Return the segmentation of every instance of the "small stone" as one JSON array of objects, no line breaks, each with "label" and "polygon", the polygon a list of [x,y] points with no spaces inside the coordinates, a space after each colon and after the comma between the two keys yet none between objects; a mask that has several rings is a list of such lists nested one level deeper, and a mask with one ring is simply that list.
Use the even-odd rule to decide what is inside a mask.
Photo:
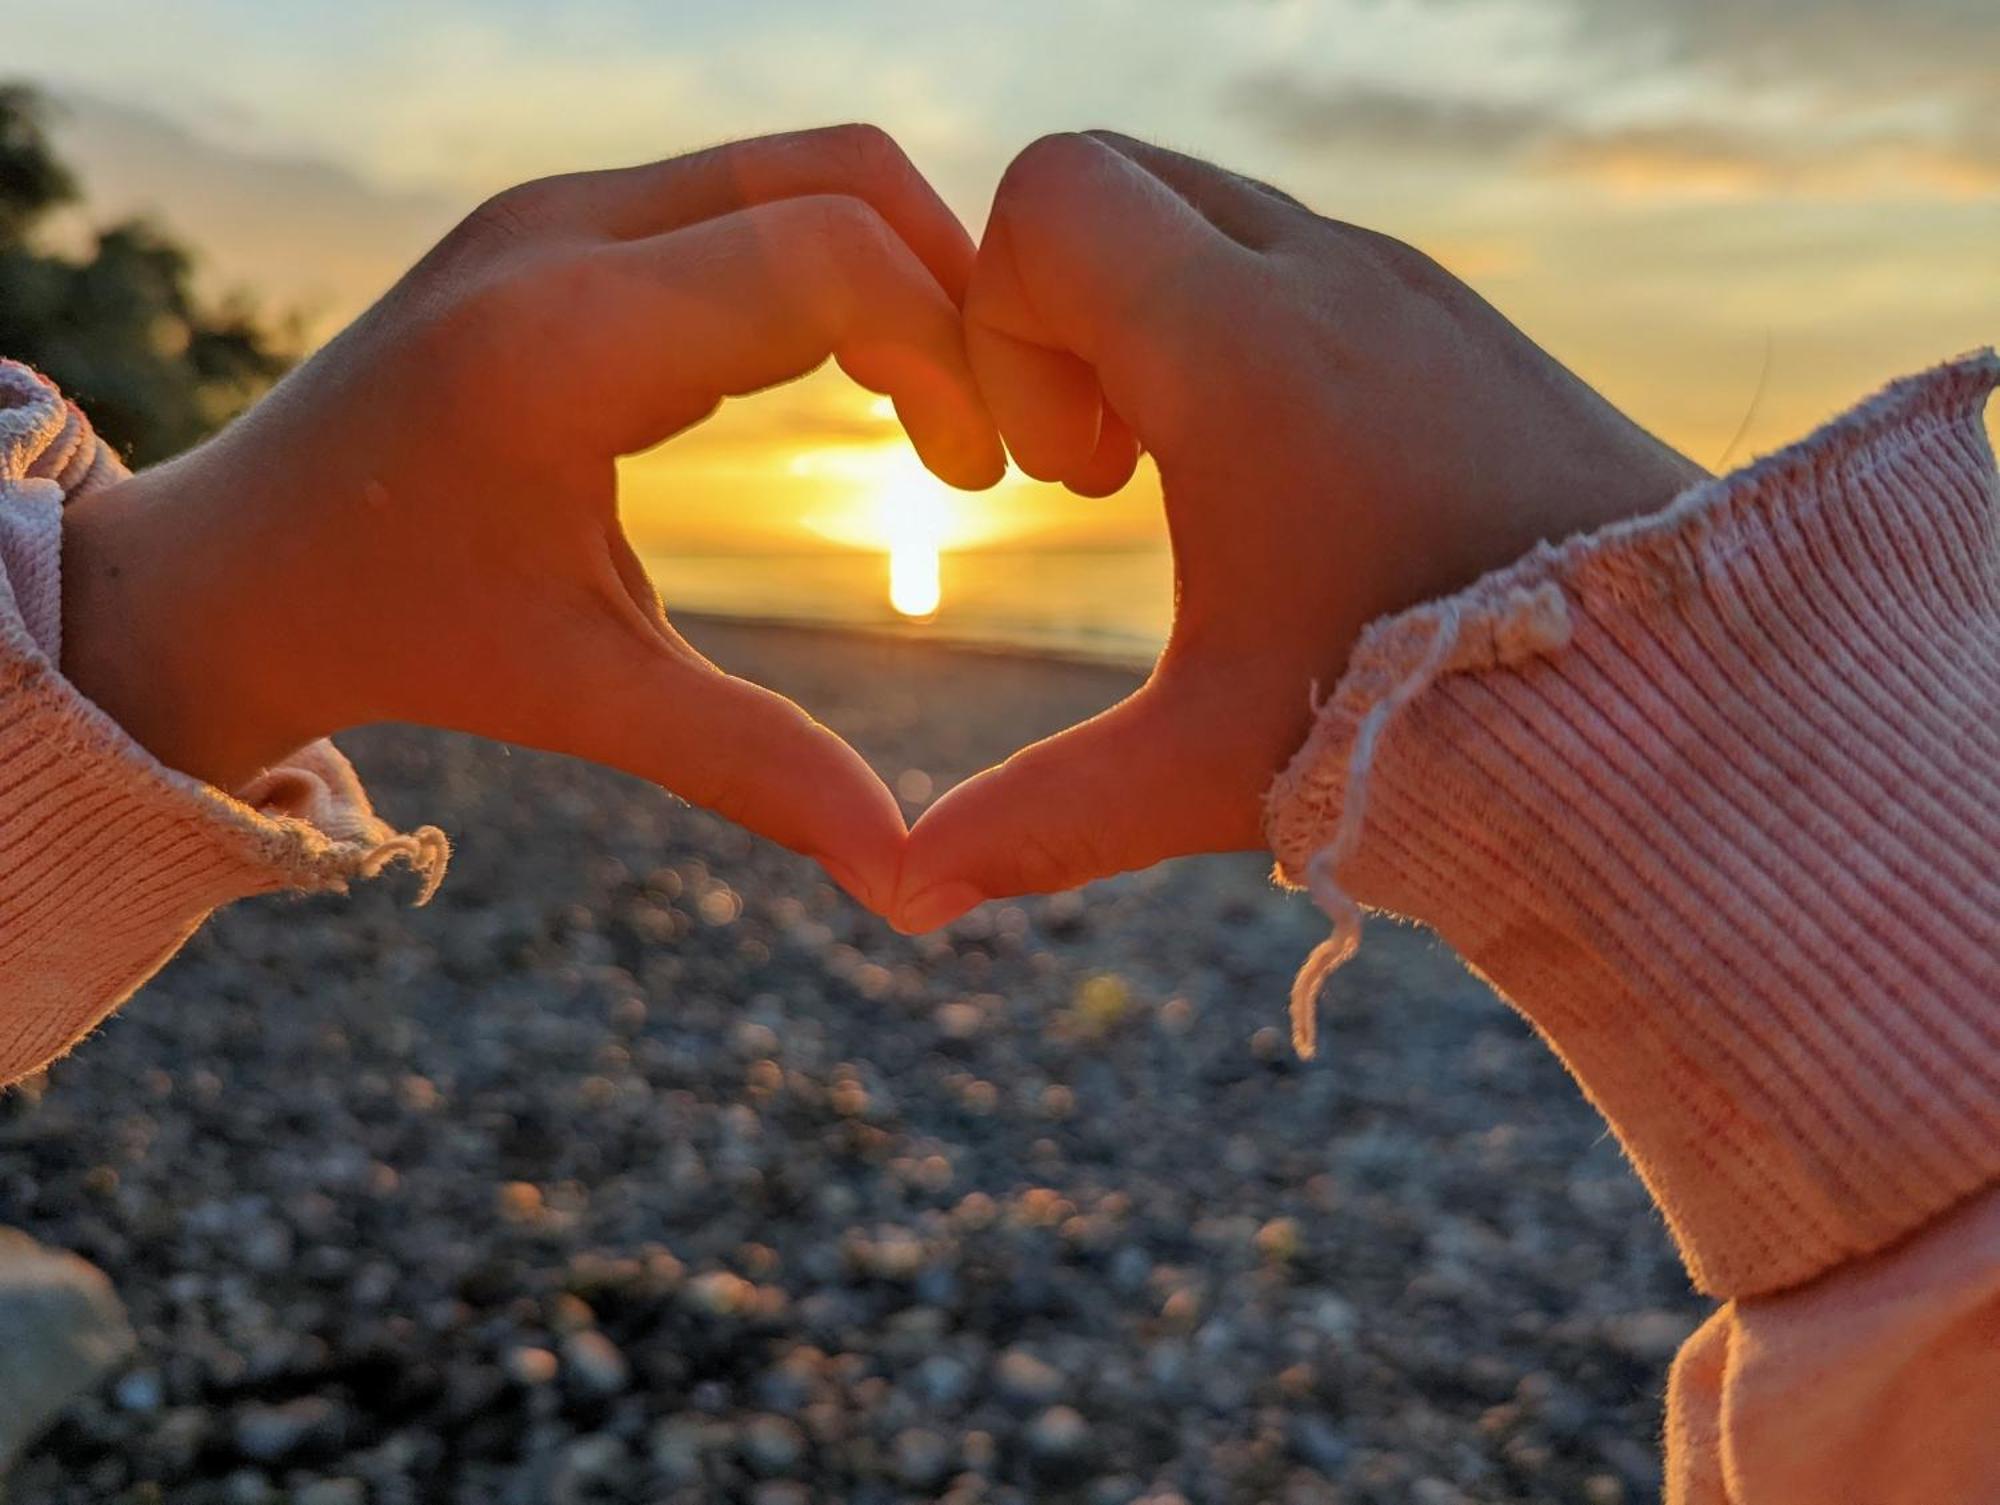
[{"label": "small stone", "polygon": [[337,1477],[313,1481],[298,1489],[291,1497],[295,1505],[366,1505],[367,1497],[366,1486],[361,1480],[347,1477]]},{"label": "small stone", "polygon": [[158,1371],[149,1369],[133,1370],[120,1378],[114,1390],[114,1399],[121,1409],[132,1412],[147,1414],[157,1411],[164,1402],[164,1388]]},{"label": "small stone", "polygon": [[238,1452],[263,1464],[283,1461],[315,1448],[334,1449],[343,1440],[346,1429],[345,1415],[333,1401],[323,1396],[305,1396],[274,1405],[246,1405],[236,1415],[233,1434]]},{"label": "small stone", "polygon": [[555,1355],[547,1349],[531,1346],[520,1346],[509,1351],[504,1360],[503,1367],[510,1378],[522,1386],[534,1387],[548,1384],[556,1378],[559,1366]]},{"label": "small stone", "polygon": [[1287,1264],[1296,1258],[1302,1246],[1302,1240],[1298,1223],[1290,1217],[1279,1217],[1266,1222],[1255,1235],[1255,1246],[1261,1257],[1274,1264]]},{"label": "small stone", "polygon": [[1291,1450],[1303,1463],[1322,1474],[1337,1477],[1346,1465],[1351,1451],[1350,1443],[1328,1421],[1316,1415],[1303,1414],[1292,1416],[1286,1436]]},{"label": "small stone", "polygon": [[543,1199],[540,1189],[532,1183],[516,1181],[503,1184],[496,1196],[497,1209],[502,1217],[513,1222],[532,1222],[543,1213]]},{"label": "small stone", "polygon": [[1320,1296],[1315,1302],[1308,1319],[1311,1325],[1326,1335],[1337,1340],[1351,1339],[1359,1329],[1360,1319],[1357,1309],[1351,1303],[1336,1295],[1328,1293]]},{"label": "small stone", "polygon": [[1088,978],[1077,988],[1074,1005],[1078,1023],[1086,1035],[1100,1037],[1112,1031],[1125,1016],[1131,1004],[1131,989],[1126,980],[1116,973],[1099,973]]},{"label": "small stone", "polygon": [[714,1317],[732,1316],[746,1310],[755,1300],[755,1288],[752,1283],[731,1272],[715,1271],[702,1274],[689,1281],[684,1289],[684,1297],[695,1310]]},{"label": "small stone", "polygon": [[806,1455],[807,1442],[803,1432],[796,1424],[782,1417],[767,1414],[754,1417],[743,1431],[741,1442],[744,1458],[754,1472],[766,1478],[789,1475],[796,1471]]},{"label": "small stone", "polygon": [[897,1476],[907,1487],[920,1490],[932,1489],[944,1480],[953,1465],[950,1445],[937,1433],[925,1428],[909,1428],[897,1434],[892,1445],[892,1463]]},{"label": "small stone", "polygon": [[857,1238],[851,1245],[854,1262],[867,1274],[886,1281],[905,1282],[913,1280],[923,1267],[928,1253],[923,1241],[910,1231],[899,1227],[889,1226],[878,1230],[872,1238]]},{"label": "small stone", "polygon": [[1467,1505],[1466,1497],[1457,1489],[1446,1481],[1431,1476],[1417,1479],[1411,1486],[1410,1497],[1414,1505]]},{"label": "small stone", "polygon": [[1634,1313],[1612,1319],[1605,1324],[1606,1335],[1612,1345],[1633,1358],[1648,1364],[1663,1364],[1671,1358],[1688,1336],[1694,1324],[1685,1316],[1663,1309],[1653,1309]]},{"label": "small stone", "polygon": [[1024,1348],[1015,1347],[1003,1352],[995,1367],[995,1378],[1002,1394],[1015,1401],[1035,1405],[1046,1405],[1061,1397],[1065,1388],[1064,1376],[1052,1366]]},{"label": "small stone", "polygon": [[616,1479],[625,1469],[628,1457],[624,1443],[618,1437],[605,1433],[596,1433],[575,1439],[563,1450],[557,1476],[550,1493],[554,1498],[575,1497],[590,1488]]},{"label": "small stone", "polygon": [[965,1467],[979,1473],[989,1472],[995,1465],[998,1457],[997,1442],[990,1432],[980,1430],[966,1432],[960,1440],[959,1451]]},{"label": "small stone", "polygon": [[944,1409],[955,1409],[970,1393],[972,1386],[972,1374],[964,1363],[946,1354],[932,1354],[919,1364],[913,1377],[915,1389],[931,1404]]},{"label": "small stone", "polygon": [[1143,1290],[1153,1270],[1153,1263],[1142,1248],[1128,1244],[1118,1248],[1111,1258],[1109,1272],[1111,1283],[1120,1291],[1130,1296]]},{"label": "small stone", "polygon": [[238,1469],[226,1476],[221,1487],[225,1505],[269,1505],[277,1496],[269,1479],[257,1469]]},{"label": "small stone", "polygon": [[0,1229],[0,1474],[17,1453],[74,1396],[94,1386],[106,1371],[125,1357],[134,1343],[131,1329],[108,1279],[95,1267],[74,1255],[47,1248],[11,1229]]},{"label": "small stone", "polygon": [[698,1482],[702,1475],[702,1448],[705,1424],[691,1417],[678,1416],[662,1421],[649,1433],[648,1444],[653,1462],[669,1485],[686,1486]]},{"label": "small stone", "polygon": [[562,1342],[562,1370],[578,1391],[593,1398],[608,1399],[623,1393],[630,1382],[630,1366],[618,1348],[600,1332],[592,1329],[573,1333]]},{"label": "small stone", "polygon": [[962,1041],[973,1039],[985,1025],[985,1012],[975,1003],[964,1001],[944,1003],[934,1012],[933,1021],[940,1035],[947,1040]]},{"label": "small stone", "polygon": [[773,1412],[787,1415],[797,1413],[811,1401],[813,1392],[811,1374],[801,1366],[793,1364],[781,1364],[766,1371],[758,1377],[754,1389],[758,1403]]},{"label": "small stone", "polygon": [[1037,1461],[1046,1465],[1070,1466],[1080,1462],[1090,1452],[1092,1440],[1090,1425],[1081,1414],[1068,1405],[1051,1406],[1039,1414],[1027,1429],[1026,1438],[1029,1448]]}]

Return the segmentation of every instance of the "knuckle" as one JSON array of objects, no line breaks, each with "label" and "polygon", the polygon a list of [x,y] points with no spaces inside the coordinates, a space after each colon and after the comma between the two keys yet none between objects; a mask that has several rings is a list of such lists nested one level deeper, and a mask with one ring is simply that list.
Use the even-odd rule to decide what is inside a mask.
[{"label": "knuckle", "polygon": [[1098,171],[1109,148],[1091,134],[1076,132],[1055,132],[1037,138],[1015,156],[1003,174],[998,192],[1000,197],[1028,196],[1071,181],[1080,175]]},{"label": "knuckle", "polygon": [[872,123],[856,122],[829,127],[823,131],[821,145],[846,175],[863,182],[871,182],[895,176],[908,170],[910,165],[901,147],[885,129]]},{"label": "knuckle", "polygon": [[485,374],[487,384],[516,368],[519,352],[534,350],[563,358],[572,352],[579,311],[587,308],[593,279],[592,269],[579,258],[538,258],[522,267],[512,267],[465,285],[436,308],[426,327],[435,362]]},{"label": "knuckle", "polygon": [[530,239],[544,221],[551,192],[550,180],[538,180],[512,186],[495,194],[476,207],[459,226],[465,237],[478,242],[508,246]]},{"label": "knuckle", "polygon": [[851,278],[874,277],[889,259],[891,249],[889,229],[877,213],[862,200],[851,195],[821,195],[809,201],[814,232],[827,248],[832,264]]},{"label": "knuckle", "polygon": [[1336,227],[1376,266],[1390,275],[1408,291],[1438,303],[1450,304],[1458,299],[1464,286],[1432,257],[1418,248],[1392,235],[1358,226],[1341,224]]}]

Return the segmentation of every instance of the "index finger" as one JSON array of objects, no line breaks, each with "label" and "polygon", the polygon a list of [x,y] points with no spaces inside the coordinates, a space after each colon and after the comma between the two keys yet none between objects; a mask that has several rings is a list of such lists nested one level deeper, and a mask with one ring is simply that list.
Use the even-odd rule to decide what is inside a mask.
[{"label": "index finger", "polygon": [[525,185],[517,192],[532,202],[534,216],[587,224],[598,232],[619,240],[655,236],[777,200],[833,194],[855,197],[869,204],[910,248],[956,305],[963,303],[974,259],[974,245],[965,227],[890,134],[871,124],[844,124],[727,143],[671,159],[637,166],[566,174]]}]

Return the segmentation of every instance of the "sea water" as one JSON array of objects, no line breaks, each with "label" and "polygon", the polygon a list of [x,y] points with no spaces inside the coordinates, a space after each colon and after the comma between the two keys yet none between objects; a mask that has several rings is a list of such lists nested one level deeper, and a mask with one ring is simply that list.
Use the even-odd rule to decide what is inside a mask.
[{"label": "sea water", "polygon": [[1140,667],[1150,665],[1164,642],[1171,619],[1172,564],[1164,549],[1080,552],[977,550],[944,553],[940,559],[941,602],[935,614],[919,622],[902,618],[888,605],[888,556],[858,551],[823,551],[793,554],[651,555],[646,562],[670,611],[878,629],[943,641],[967,642]]}]

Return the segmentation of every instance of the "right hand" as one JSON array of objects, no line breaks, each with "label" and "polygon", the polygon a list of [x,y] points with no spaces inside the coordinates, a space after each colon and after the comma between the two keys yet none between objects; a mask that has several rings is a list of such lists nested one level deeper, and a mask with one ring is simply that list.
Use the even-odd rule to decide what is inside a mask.
[{"label": "right hand", "polygon": [[981,387],[1017,463],[1088,497],[1112,492],[1131,475],[1142,445],[1158,459],[1176,565],[1176,612],[1169,644],[1147,684],[1107,713],[1029,748],[946,794],[914,828],[892,917],[906,930],[931,929],[987,897],[1056,890],[1181,854],[1260,847],[1264,790],[1308,732],[1312,688],[1331,689],[1368,620],[1463,586],[1535,544],[1661,506],[1704,472],[1633,424],[1426,256],[1388,237],[1318,216],[1276,190],[1193,159],[1110,133],[1046,137],[1018,156],[1000,185],[967,298],[968,347]]}]

